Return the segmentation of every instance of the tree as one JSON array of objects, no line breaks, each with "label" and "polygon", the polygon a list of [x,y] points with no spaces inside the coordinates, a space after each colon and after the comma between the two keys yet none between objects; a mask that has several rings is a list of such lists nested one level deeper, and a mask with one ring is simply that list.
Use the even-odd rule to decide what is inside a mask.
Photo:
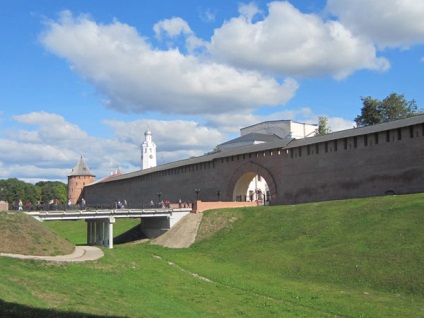
[{"label": "tree", "polygon": [[380,123],[388,122],[393,120],[402,119],[418,115],[423,113],[423,110],[419,109],[415,101],[416,100],[407,101],[403,94],[393,93],[381,101],[377,99],[373,99],[372,97],[360,98],[363,102],[363,106],[361,110],[361,115],[358,115],[354,120],[358,127],[362,127]]},{"label": "tree", "polygon": [[35,185],[24,182],[15,178],[11,178],[4,180],[0,180],[1,195],[1,199],[8,202],[11,204],[16,203],[20,200],[24,202],[28,201],[34,204],[40,199],[40,191]]},{"label": "tree", "polygon": [[393,93],[387,97],[382,101],[381,106],[380,113],[381,111],[382,122],[387,122],[392,121],[398,119],[402,119],[417,115],[423,112],[422,110],[418,110],[415,100],[407,101],[403,95],[398,95]]},{"label": "tree", "polygon": [[369,96],[369,97],[364,98],[363,96],[361,99],[363,103],[363,106],[361,110],[361,115],[356,117],[354,121],[355,121],[358,127],[371,125],[376,124],[381,122],[381,116],[379,108],[379,106],[381,103],[380,101]]},{"label": "tree", "polygon": [[67,201],[67,187],[64,183],[56,181],[40,181],[35,184],[36,187],[40,189],[41,197],[41,201],[45,202],[46,203],[50,201],[51,200],[58,200],[62,203],[68,202]]},{"label": "tree", "polygon": [[67,185],[61,182],[56,181],[52,182],[48,181],[46,182],[39,182],[35,184],[27,183],[24,182],[15,178],[10,178],[5,180],[0,180],[0,200],[6,201],[13,206],[18,204],[19,200],[24,202],[29,202],[33,205],[37,204],[42,201],[47,202],[58,199],[62,203],[67,202]]},{"label": "tree", "polygon": [[331,130],[328,126],[328,121],[327,117],[323,116],[319,116],[318,123],[318,127],[315,132],[317,136],[318,135],[323,135],[327,134],[331,132]]}]

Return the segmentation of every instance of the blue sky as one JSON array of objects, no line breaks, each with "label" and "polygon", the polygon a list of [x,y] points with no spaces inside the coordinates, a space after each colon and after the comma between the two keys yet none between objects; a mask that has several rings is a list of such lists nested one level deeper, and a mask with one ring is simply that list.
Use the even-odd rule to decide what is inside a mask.
[{"label": "blue sky", "polygon": [[319,116],[326,116],[333,131],[351,128],[362,106],[361,97],[370,96],[381,99],[394,92],[405,95],[407,100],[415,99],[421,109],[424,104],[424,2],[408,0],[255,1],[251,2],[224,0],[185,1],[161,0],[59,0],[0,0],[0,35],[3,44],[0,53],[0,179],[17,178],[29,182],[44,180],[65,180],[81,155],[99,180],[118,167],[123,173],[140,170],[140,145],[144,140],[144,132],[149,128],[157,145],[159,164],[204,154],[219,144],[239,135],[240,128],[264,121],[285,119],[316,124]]}]

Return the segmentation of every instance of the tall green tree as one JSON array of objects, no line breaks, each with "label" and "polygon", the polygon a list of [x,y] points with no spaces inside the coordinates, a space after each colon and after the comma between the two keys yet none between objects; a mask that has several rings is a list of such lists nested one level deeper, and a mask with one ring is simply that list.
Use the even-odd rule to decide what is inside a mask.
[{"label": "tall green tree", "polygon": [[315,132],[316,132],[316,135],[324,135],[330,133],[331,131],[330,127],[328,125],[328,118],[324,116],[319,116],[318,123],[318,127]]},{"label": "tall green tree", "polygon": [[363,103],[363,106],[361,110],[361,115],[358,115],[355,119],[355,121],[358,127],[371,125],[380,123],[382,120],[381,121],[381,116],[379,108],[381,103],[380,101],[369,96],[370,97],[362,97],[361,99]]},{"label": "tall green tree", "polygon": [[61,182],[55,181],[42,181],[35,184],[35,186],[39,188],[41,192],[41,201],[47,203],[51,200],[58,200],[62,203],[66,203],[67,201],[67,185]]},{"label": "tall green tree", "polygon": [[0,200],[6,201],[11,205],[16,207],[20,199],[25,205],[25,202],[30,202],[33,206],[42,201],[47,203],[51,200],[58,200],[62,203],[67,203],[67,185],[61,182],[55,181],[44,181],[33,184],[22,181],[14,178],[0,180]]},{"label": "tall green tree", "polygon": [[41,191],[35,185],[19,180],[15,178],[10,178],[5,180],[0,180],[0,189],[1,200],[7,201],[10,205],[14,203],[16,204],[21,200],[24,202],[31,202],[31,204],[36,204],[40,199],[40,195]]},{"label": "tall green tree", "polygon": [[423,110],[418,108],[415,100],[406,100],[403,94],[392,93],[381,101],[373,98],[369,96],[361,99],[363,103],[363,107],[361,109],[361,114],[354,119],[358,127],[362,127],[391,121],[399,119],[403,119],[423,113]]}]

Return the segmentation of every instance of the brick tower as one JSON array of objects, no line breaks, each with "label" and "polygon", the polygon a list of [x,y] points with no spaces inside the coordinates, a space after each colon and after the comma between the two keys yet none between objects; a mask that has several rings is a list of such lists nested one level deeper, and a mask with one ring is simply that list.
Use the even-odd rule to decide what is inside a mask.
[{"label": "brick tower", "polygon": [[73,168],[71,173],[68,177],[68,200],[70,200],[72,205],[74,205],[81,202],[81,196],[84,186],[85,186],[95,181],[95,175],[91,173],[91,172],[86,164],[83,160],[82,155],[78,162],[74,168]]}]

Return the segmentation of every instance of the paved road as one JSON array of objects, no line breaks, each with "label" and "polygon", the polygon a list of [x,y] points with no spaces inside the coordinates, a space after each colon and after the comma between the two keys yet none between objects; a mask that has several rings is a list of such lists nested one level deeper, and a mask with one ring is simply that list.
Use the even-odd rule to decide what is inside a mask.
[{"label": "paved road", "polygon": [[71,254],[67,255],[53,256],[36,256],[16,254],[6,253],[0,253],[0,256],[16,258],[23,259],[29,259],[49,261],[60,262],[80,262],[91,261],[96,260],[104,256],[103,252],[100,248],[93,246],[76,246],[75,251]]},{"label": "paved road", "polygon": [[188,248],[194,243],[197,233],[202,217],[202,213],[194,214],[196,213],[190,213],[185,216],[169,230],[165,233],[152,241],[152,244],[160,245],[171,248]]}]

